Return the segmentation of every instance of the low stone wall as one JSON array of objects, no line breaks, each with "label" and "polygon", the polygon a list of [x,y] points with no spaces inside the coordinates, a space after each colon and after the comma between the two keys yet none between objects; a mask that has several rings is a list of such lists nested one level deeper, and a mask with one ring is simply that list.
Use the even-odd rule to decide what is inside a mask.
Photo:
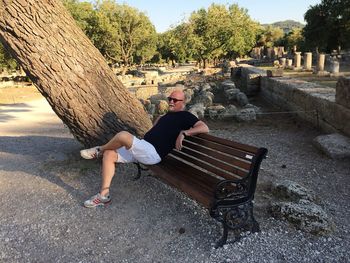
[{"label": "low stone wall", "polygon": [[319,127],[327,132],[341,132],[350,137],[350,109],[347,108],[339,104],[335,103],[335,89],[320,86],[316,84],[292,78],[285,77],[275,78],[261,77],[261,95],[267,100],[281,107],[281,108],[293,111],[297,111],[297,115],[303,119],[304,119]]},{"label": "low stone wall", "polygon": [[241,87],[241,91],[242,91],[248,96],[255,95],[260,91],[261,83],[261,77],[266,76],[266,71],[252,66],[247,64],[240,64],[241,70],[240,76],[241,80],[241,85],[238,85]]},{"label": "low stone wall", "polygon": [[139,99],[143,99],[145,100],[154,95],[158,94],[159,90],[158,89],[158,85],[142,85],[138,86],[134,86],[127,89]]}]

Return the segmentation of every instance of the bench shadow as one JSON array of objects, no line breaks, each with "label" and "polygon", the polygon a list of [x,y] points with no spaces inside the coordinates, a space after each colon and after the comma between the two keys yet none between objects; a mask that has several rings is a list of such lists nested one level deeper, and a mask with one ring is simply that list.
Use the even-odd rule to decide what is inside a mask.
[{"label": "bench shadow", "polygon": [[54,137],[44,136],[0,136],[0,153],[8,153],[18,156],[16,157],[12,156],[6,159],[6,157],[0,159],[0,171],[21,172],[47,180],[52,183],[57,185],[65,190],[75,199],[80,203],[86,196],[85,190],[89,191],[92,186],[85,182],[85,179],[79,180],[78,184],[82,183],[85,184],[84,191],[73,185],[83,172],[88,171],[97,167],[97,162],[89,162],[80,158],[79,151],[83,146],[73,138]]}]

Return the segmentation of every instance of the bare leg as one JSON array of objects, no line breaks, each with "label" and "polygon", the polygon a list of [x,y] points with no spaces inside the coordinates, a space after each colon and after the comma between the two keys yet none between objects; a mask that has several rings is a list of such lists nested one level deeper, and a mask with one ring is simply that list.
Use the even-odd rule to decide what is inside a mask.
[{"label": "bare leg", "polygon": [[115,163],[116,163],[118,159],[118,155],[116,151],[114,150],[105,150],[103,154],[102,169],[102,180],[100,193],[102,196],[106,196],[109,194],[109,190],[113,177],[115,173]]},{"label": "bare leg", "polygon": [[115,150],[120,148],[124,146],[127,150],[128,149],[132,146],[134,136],[128,132],[124,131],[117,133],[111,140],[104,145],[100,147],[100,149],[102,152],[106,150]]},{"label": "bare leg", "polygon": [[102,196],[106,196],[109,194],[109,190],[113,177],[115,173],[115,165],[118,159],[118,155],[116,150],[124,146],[126,149],[130,149],[132,145],[134,136],[128,132],[123,131],[118,133],[108,142],[104,146],[100,146],[100,150],[103,154],[102,169],[102,179],[100,193]]}]

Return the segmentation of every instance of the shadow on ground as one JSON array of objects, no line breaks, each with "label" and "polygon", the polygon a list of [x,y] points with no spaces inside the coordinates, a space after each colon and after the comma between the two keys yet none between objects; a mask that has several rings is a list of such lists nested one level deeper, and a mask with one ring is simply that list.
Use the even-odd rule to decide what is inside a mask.
[{"label": "shadow on ground", "polygon": [[16,104],[0,104],[0,122],[6,122],[10,120],[17,118],[15,117],[10,113],[16,113],[27,112],[31,111],[32,108],[33,107],[25,103],[18,103]]},{"label": "shadow on ground", "polygon": [[67,181],[71,180],[70,176],[75,178],[87,172],[96,170],[98,166],[98,162],[89,162],[80,158],[79,153],[81,146],[74,138],[67,138],[43,136],[0,136],[0,154],[11,154],[3,158],[7,161],[0,165],[2,171],[21,172],[45,179],[57,185],[62,188],[74,197],[77,201],[81,201],[83,193]]}]

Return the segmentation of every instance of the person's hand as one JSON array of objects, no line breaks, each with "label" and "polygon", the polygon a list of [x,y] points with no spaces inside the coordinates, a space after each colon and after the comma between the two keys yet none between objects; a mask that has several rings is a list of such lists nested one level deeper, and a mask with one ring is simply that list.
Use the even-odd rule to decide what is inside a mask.
[{"label": "person's hand", "polygon": [[176,141],[176,145],[175,146],[177,150],[181,150],[182,148],[182,144],[184,137],[185,139],[185,133],[184,135],[183,131],[181,131],[178,136]]}]

